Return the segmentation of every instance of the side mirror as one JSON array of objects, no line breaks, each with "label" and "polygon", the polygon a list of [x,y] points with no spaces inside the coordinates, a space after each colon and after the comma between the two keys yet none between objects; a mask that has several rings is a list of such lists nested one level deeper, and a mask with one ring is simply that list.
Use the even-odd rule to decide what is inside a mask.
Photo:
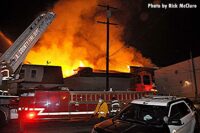
[{"label": "side mirror", "polygon": [[168,124],[169,118],[166,116],[165,115],[163,119],[164,123]]},{"label": "side mirror", "polygon": [[172,119],[168,121],[168,125],[173,125],[178,126],[183,125],[180,119]]},{"label": "side mirror", "polygon": [[183,125],[183,124],[180,119],[170,119],[169,117],[165,116],[163,119],[164,122],[169,125],[173,125],[178,126]]}]

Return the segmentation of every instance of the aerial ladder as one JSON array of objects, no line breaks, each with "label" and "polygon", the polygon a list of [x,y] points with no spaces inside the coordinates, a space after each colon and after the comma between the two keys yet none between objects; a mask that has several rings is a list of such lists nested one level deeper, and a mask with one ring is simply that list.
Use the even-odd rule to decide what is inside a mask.
[{"label": "aerial ladder", "polygon": [[[31,48],[33,47],[41,36],[43,32],[44,32],[55,17],[55,13],[51,12],[47,12],[40,15],[31,23],[28,27],[6,51],[0,58],[0,86],[2,85],[4,81],[17,80],[19,77],[20,67],[21,69],[22,64]],[[16,96],[2,95],[8,93],[0,93],[0,123],[4,123],[10,119],[10,108],[11,110],[10,103],[10,99]]]},{"label": "aerial ladder", "polygon": [[19,37],[13,44],[0,58],[1,74],[0,80],[0,84],[2,80],[9,80],[15,78],[17,78],[17,73],[15,73],[16,71],[19,67],[22,64],[31,48],[32,48],[41,36],[48,26],[52,21],[54,19],[55,15],[53,12],[48,12],[40,15],[39,15]]}]

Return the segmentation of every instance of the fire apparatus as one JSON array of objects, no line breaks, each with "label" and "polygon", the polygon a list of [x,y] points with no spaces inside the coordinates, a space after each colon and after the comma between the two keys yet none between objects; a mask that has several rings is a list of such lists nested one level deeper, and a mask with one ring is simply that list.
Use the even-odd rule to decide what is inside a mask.
[{"label": "fire apparatus", "polygon": [[[85,72],[79,72],[76,80],[79,82],[73,82],[73,84],[78,83],[79,88],[75,88],[75,87],[71,85],[70,88],[64,87],[59,87],[52,89],[45,90],[41,88],[36,89],[31,92],[23,93],[20,98],[18,110],[20,120],[23,122],[54,119],[67,119],[69,120],[78,118],[85,119],[90,118],[94,111],[99,99],[103,97],[104,100],[110,105],[114,97],[120,102],[120,106],[122,107],[131,101],[142,97],[146,95],[156,94],[152,89],[152,81],[151,74],[142,70],[147,68],[134,67],[134,72],[132,76],[128,75],[132,81],[134,78],[134,81],[130,83],[133,84],[139,89],[116,90],[108,91],[104,91],[101,89],[91,89],[91,87],[87,89],[80,89],[87,86],[81,83],[81,79],[85,81],[91,82],[91,86],[95,88],[96,87],[93,82],[95,81],[91,79],[95,76],[87,77],[79,77],[85,74],[92,75],[91,68],[83,71]],[[102,77],[98,78],[99,85]],[[70,81],[74,81],[75,77]],[[77,90],[69,90],[72,88]],[[96,75],[100,75],[98,72]],[[119,82],[121,81],[117,80]],[[111,112],[111,107],[110,110]]]},{"label": "fire apparatus", "polygon": [[[0,58],[0,72],[1,70],[0,79],[0,86],[4,86],[5,88],[5,85],[9,84],[9,82],[16,82],[19,78],[19,72],[23,62],[28,53],[32,47],[33,47],[40,37],[45,30],[52,21],[56,15],[52,12],[48,12],[40,15],[34,20],[31,24],[18,38],[13,44]],[[13,102],[13,98],[18,98],[18,96],[14,96],[8,95],[5,91],[1,91],[0,98],[0,119],[1,125],[7,122],[11,117],[12,119],[12,109],[18,108],[12,103],[16,101],[14,100]]]},{"label": "fire apparatus", "polygon": [[125,106],[128,103],[134,99],[137,99],[142,97],[146,95],[151,95],[154,93],[150,91],[145,91],[141,92],[137,91],[70,91],[66,89],[58,88],[60,90],[50,90],[52,91],[46,90],[39,90],[32,92],[24,93],[20,98],[18,109],[19,118],[20,130],[23,131],[25,123],[29,122],[33,122],[45,120],[57,120],[61,119],[70,120],[89,120],[94,113],[97,104],[100,97],[103,98],[108,104],[110,108],[111,99],[114,97],[120,101],[121,107]]},{"label": "fire apparatus", "polygon": [[[145,87],[150,87],[152,83],[151,75],[149,73],[142,71],[137,67],[133,70],[135,71],[134,75],[128,74],[127,76],[131,79],[135,79],[131,84],[138,86],[142,89],[134,90],[130,89],[124,90],[118,90],[114,89],[109,91],[104,91],[101,89],[94,89],[96,84],[93,81],[94,76],[89,77],[79,77],[84,75],[85,73],[89,75],[95,74],[90,71],[85,71],[81,73],[79,72],[76,78],[77,82],[72,82],[78,84],[79,88],[76,88],[76,90],[70,90],[75,88],[74,86],[62,87],[53,88],[49,89],[45,88],[39,88],[31,90],[27,90],[27,92],[23,93],[20,98],[18,109],[20,129],[23,130],[25,123],[30,122],[42,121],[47,120],[47,121],[52,120],[58,120],[62,119],[69,120],[89,120],[94,113],[95,108],[98,103],[99,98],[103,98],[108,104],[110,108],[109,109],[110,112],[113,111],[111,104],[112,100],[115,97],[119,102],[121,108],[133,100],[143,97],[146,95],[152,95],[156,93],[150,89],[145,89]],[[85,89],[87,86],[81,83],[81,79],[90,83],[90,88]],[[99,77],[95,79],[100,84],[102,77]],[[100,73],[96,73],[96,75],[103,75]],[[94,88],[91,90],[92,83]],[[118,80],[119,84],[122,81]],[[81,85],[83,89],[81,89]]]}]

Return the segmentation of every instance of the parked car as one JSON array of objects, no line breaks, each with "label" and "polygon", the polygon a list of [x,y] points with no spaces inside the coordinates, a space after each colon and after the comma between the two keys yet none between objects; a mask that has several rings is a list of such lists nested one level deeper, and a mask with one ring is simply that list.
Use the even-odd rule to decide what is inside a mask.
[{"label": "parked car", "polygon": [[199,123],[197,113],[192,101],[186,98],[179,98],[172,96],[154,96],[150,97],[134,100],[117,115],[114,117],[110,119],[104,121],[95,125],[92,130],[92,133],[198,133],[199,131]]}]

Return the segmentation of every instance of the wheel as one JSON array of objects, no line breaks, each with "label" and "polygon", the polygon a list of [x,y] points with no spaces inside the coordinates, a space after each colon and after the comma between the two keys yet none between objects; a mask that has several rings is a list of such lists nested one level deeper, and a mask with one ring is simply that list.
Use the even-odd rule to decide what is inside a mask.
[{"label": "wheel", "polygon": [[0,110],[0,124],[1,122],[0,127],[4,127],[2,126],[6,125],[7,122],[6,118],[5,113]]}]

